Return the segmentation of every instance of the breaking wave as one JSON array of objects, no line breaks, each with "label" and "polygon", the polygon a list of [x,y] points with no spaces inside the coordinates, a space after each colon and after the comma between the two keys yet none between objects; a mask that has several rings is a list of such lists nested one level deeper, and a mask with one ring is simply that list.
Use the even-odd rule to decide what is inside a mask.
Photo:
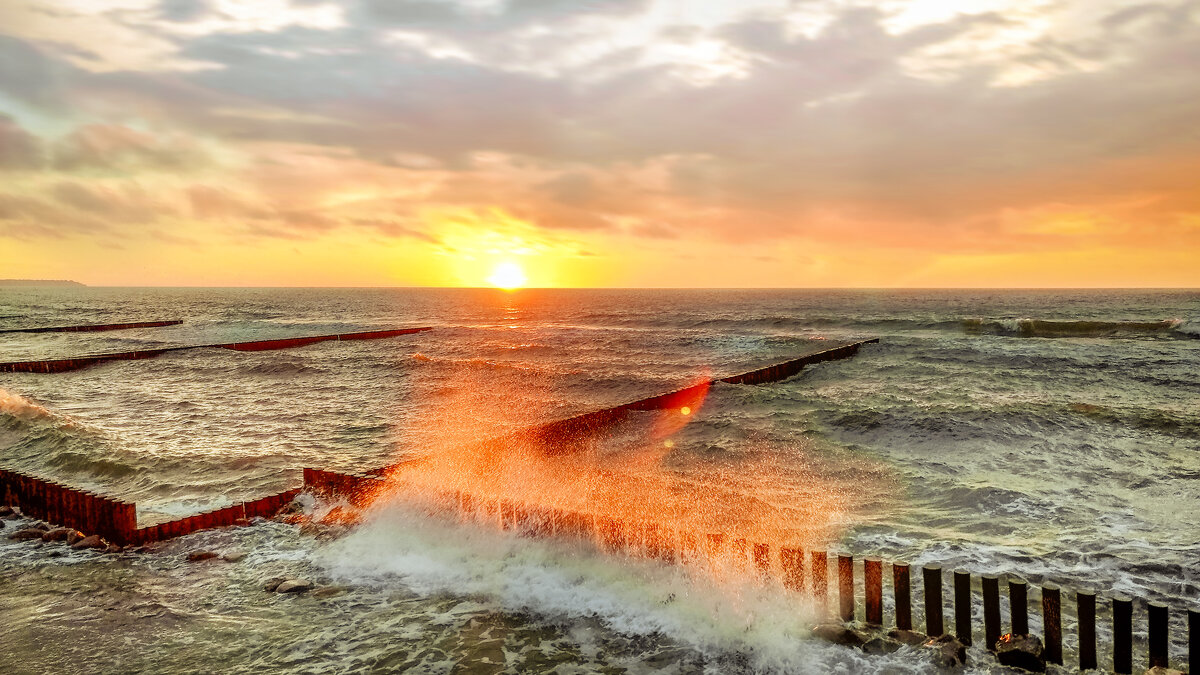
[{"label": "breaking wave", "polygon": [[967,334],[984,334],[1050,338],[1061,337],[1087,338],[1092,337],[1130,337],[1153,336],[1189,338],[1200,338],[1200,323],[1175,319],[1153,321],[1048,320],[1025,318],[1015,319],[998,319],[966,318],[960,323]]}]

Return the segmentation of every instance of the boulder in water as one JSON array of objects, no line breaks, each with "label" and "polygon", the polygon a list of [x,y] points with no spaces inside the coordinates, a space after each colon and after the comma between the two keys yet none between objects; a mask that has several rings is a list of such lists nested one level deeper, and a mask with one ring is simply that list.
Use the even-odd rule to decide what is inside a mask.
[{"label": "boulder in water", "polygon": [[273,577],[264,583],[263,589],[268,592],[275,592],[278,586],[288,579],[285,577]]},{"label": "boulder in water", "polygon": [[46,523],[41,521],[37,521],[29,527],[37,529],[44,531],[42,532],[48,531],[52,528]]},{"label": "boulder in water", "polygon": [[33,540],[41,540],[44,533],[43,530],[31,527],[30,527],[20,529],[9,535],[9,539],[18,541]]},{"label": "boulder in water", "polygon": [[242,551],[234,551],[221,555],[222,559],[228,562],[238,562],[246,557],[246,553]]},{"label": "boulder in water", "polygon": [[75,550],[92,549],[107,549],[108,545],[99,535],[91,535],[83,538],[71,545],[71,548]]},{"label": "boulder in water", "polygon": [[218,553],[208,550],[196,550],[198,551],[193,551],[188,554],[187,559],[190,562],[198,562],[213,559],[218,557]]},{"label": "boulder in water", "polygon": [[82,532],[75,531],[68,533],[68,534],[65,540],[68,546],[72,546],[79,541],[86,537]]},{"label": "boulder in water", "polygon": [[279,584],[275,590],[278,593],[300,593],[305,592],[313,588],[312,582],[301,579],[289,579]]},{"label": "boulder in water", "polygon": [[43,534],[42,539],[44,541],[50,542],[57,541],[65,541],[72,533],[77,531],[72,528],[64,527],[60,527],[48,531]]},{"label": "boulder in water", "polygon": [[934,660],[937,665],[944,668],[964,666],[967,660],[966,645],[952,635],[944,634],[928,642],[926,647],[934,650]]},{"label": "boulder in water", "polygon": [[812,628],[813,635],[826,641],[845,646],[859,647],[865,644],[868,640],[862,634],[842,624],[832,623],[818,624]]},{"label": "boulder in water", "polygon": [[881,655],[893,653],[902,648],[903,644],[898,641],[885,637],[876,636],[862,645],[862,648],[865,653],[873,655]]},{"label": "boulder in water", "polygon": [[6,518],[15,517],[15,511],[11,506],[7,505],[0,505],[0,518]]},{"label": "boulder in water", "polygon": [[1003,665],[1019,668],[1034,672],[1045,672],[1046,664],[1043,653],[1043,643],[1037,636],[1026,634],[1004,634],[995,644],[997,661]]},{"label": "boulder in water", "polygon": [[113,543],[109,543],[104,550],[107,553],[119,553],[123,552],[124,548],[117,544]]},{"label": "boulder in water", "polygon": [[901,629],[892,629],[887,633],[887,637],[908,646],[916,646],[924,644],[929,639],[925,635],[914,631]]}]

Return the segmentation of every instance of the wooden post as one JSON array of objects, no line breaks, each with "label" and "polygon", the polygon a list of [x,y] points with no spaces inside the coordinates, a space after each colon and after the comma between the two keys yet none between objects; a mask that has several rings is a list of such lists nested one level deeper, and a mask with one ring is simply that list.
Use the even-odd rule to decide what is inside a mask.
[{"label": "wooden post", "polygon": [[828,560],[826,552],[822,551],[812,551],[812,584],[814,600],[818,608],[822,613],[827,605],[828,579]]},{"label": "wooden post", "polygon": [[882,625],[882,561],[876,557],[869,557],[864,559],[864,582],[865,604],[865,616],[867,624]]},{"label": "wooden post", "polygon": [[1000,623],[999,578],[991,575],[985,575],[981,579],[984,613],[984,628],[986,648],[991,651],[995,651],[997,642],[1001,634]]},{"label": "wooden post", "polygon": [[1018,579],[1009,579],[1010,610],[1012,630],[1013,635],[1024,635],[1029,634],[1028,615],[1027,585],[1025,581]]},{"label": "wooden post", "polygon": [[1115,673],[1126,675],[1132,673],[1132,601],[1126,597],[1118,595],[1113,597],[1112,603],[1113,619],[1113,669]]},{"label": "wooden post", "polygon": [[1094,593],[1078,592],[1077,596],[1080,670],[1097,669],[1096,634],[1096,597]]},{"label": "wooden post", "polygon": [[896,614],[896,627],[901,630],[912,630],[911,608],[910,569],[908,565],[893,563],[892,567],[893,575],[893,585]]},{"label": "wooden post", "polygon": [[803,550],[798,548],[781,548],[780,553],[780,560],[784,575],[783,580],[784,585],[788,590],[800,592],[804,590],[805,583],[803,561]]},{"label": "wooden post", "polygon": [[971,578],[969,572],[956,570],[954,574],[955,629],[956,637],[965,645],[970,646],[972,642]]},{"label": "wooden post", "polygon": [[720,533],[710,533],[706,535],[706,548],[710,566],[718,566],[722,551],[724,545],[725,535]]},{"label": "wooden post", "polygon": [[1150,668],[1161,667],[1165,669],[1168,665],[1168,611],[1166,605],[1152,602],[1148,604],[1148,662]]},{"label": "wooden post", "polygon": [[761,543],[754,543],[752,551],[754,565],[757,572],[764,577],[768,576],[770,568],[769,549],[769,544]]},{"label": "wooden post", "polygon": [[942,596],[942,571],[940,567],[932,566],[923,567],[924,594],[927,634],[932,637],[937,637],[944,634]]},{"label": "wooden post", "polygon": [[1044,658],[1048,663],[1062,664],[1062,644],[1060,591],[1058,587],[1050,584],[1043,584],[1041,594],[1045,640]]},{"label": "wooden post", "polygon": [[840,609],[839,616],[844,621],[853,621],[855,612],[854,599],[853,558],[848,555],[838,554],[839,595]]}]

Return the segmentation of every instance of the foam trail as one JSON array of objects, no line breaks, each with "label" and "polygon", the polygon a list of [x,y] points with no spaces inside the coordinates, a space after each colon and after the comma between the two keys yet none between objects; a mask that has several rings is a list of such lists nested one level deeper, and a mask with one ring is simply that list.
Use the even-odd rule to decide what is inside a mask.
[{"label": "foam trail", "polygon": [[0,412],[22,419],[29,420],[39,418],[50,419],[54,417],[53,413],[44,407],[17,394],[0,388]]}]

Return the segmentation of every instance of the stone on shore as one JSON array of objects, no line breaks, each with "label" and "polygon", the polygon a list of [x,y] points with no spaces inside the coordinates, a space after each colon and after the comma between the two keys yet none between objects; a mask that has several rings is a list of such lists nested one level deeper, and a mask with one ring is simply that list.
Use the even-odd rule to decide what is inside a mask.
[{"label": "stone on shore", "polygon": [[246,557],[246,553],[242,551],[234,551],[225,554],[221,556],[224,561],[231,562],[238,562]]},{"label": "stone on shore", "polygon": [[99,535],[91,535],[83,538],[70,546],[73,550],[95,549],[107,549],[108,545]]},{"label": "stone on shore", "polygon": [[19,541],[32,540],[34,539],[41,540],[44,533],[42,530],[36,528],[29,527],[20,529],[9,535],[9,539]]},{"label": "stone on shore", "polygon": [[1043,645],[1041,639],[1033,635],[1025,634],[1012,635],[1007,633],[996,642],[996,659],[1002,665],[1019,668],[1034,672],[1045,672],[1046,665],[1043,653]]},{"label": "stone on shore", "polygon": [[281,593],[300,593],[305,592],[313,588],[312,582],[301,579],[288,579],[277,586],[274,592]]},{"label": "stone on shore", "polygon": [[208,550],[196,550],[198,551],[193,551],[188,554],[187,559],[190,562],[198,562],[213,559],[218,557],[218,553]]},{"label": "stone on shore", "polygon": [[937,665],[944,668],[957,667],[965,665],[967,660],[966,647],[962,642],[952,635],[944,634],[926,643],[928,648],[934,650],[934,660]]},{"label": "stone on shore", "polygon": [[813,635],[826,641],[845,646],[859,647],[863,645],[867,642],[866,638],[858,632],[842,624],[830,623],[816,625],[812,629]]},{"label": "stone on shore", "polygon": [[6,505],[0,505],[0,518],[4,518],[15,517],[14,509],[10,506]]},{"label": "stone on shore", "polygon": [[43,534],[42,540],[47,542],[60,541],[65,541],[71,533],[76,532],[73,528],[63,527],[59,527],[48,531]]},{"label": "stone on shore", "polygon": [[42,532],[48,531],[52,528],[46,523],[41,521],[37,521],[29,527],[37,529],[44,531]]},{"label": "stone on shore", "polygon": [[68,533],[65,541],[67,545],[72,546],[76,543],[86,537],[82,532],[75,531]]},{"label": "stone on shore", "polygon": [[263,589],[268,592],[275,592],[278,586],[288,579],[285,577],[274,577],[265,582]]}]

